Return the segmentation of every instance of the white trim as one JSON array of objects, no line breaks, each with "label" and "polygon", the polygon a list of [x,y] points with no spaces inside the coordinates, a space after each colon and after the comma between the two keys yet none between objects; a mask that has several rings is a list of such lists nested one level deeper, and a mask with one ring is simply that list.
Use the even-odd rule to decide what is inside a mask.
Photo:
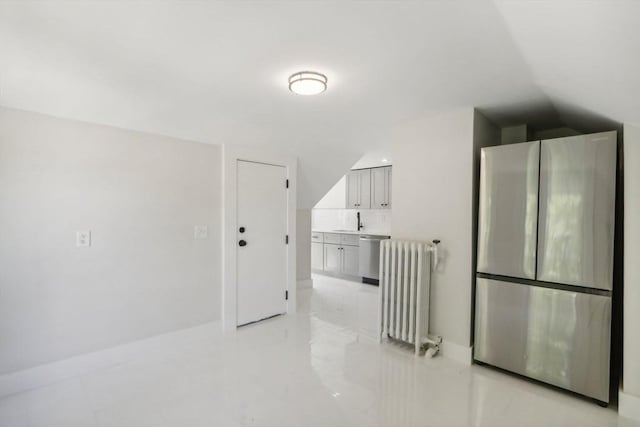
[{"label": "white trim", "polygon": [[287,258],[287,287],[289,297],[287,304],[287,313],[296,313],[296,204],[297,158],[285,154],[267,150],[226,144],[223,148],[223,210],[222,279],[222,321],[224,330],[231,331],[236,329],[237,310],[236,291],[236,262],[237,182],[236,166],[238,160],[243,160],[284,166],[287,171],[287,176],[289,183],[287,214],[287,227],[289,238]]},{"label": "white trim", "polygon": [[628,418],[632,420],[640,422],[640,397],[627,393],[626,393],[621,390],[619,392],[619,400],[618,405],[619,415],[623,417]]},{"label": "white trim", "polygon": [[454,343],[450,341],[443,340],[441,346],[441,350],[442,356],[449,359],[465,365],[472,365],[472,347],[464,346]]},{"label": "white trim", "polygon": [[301,280],[297,280],[297,288],[300,289],[309,289],[313,287],[313,280],[311,279],[299,279]]}]

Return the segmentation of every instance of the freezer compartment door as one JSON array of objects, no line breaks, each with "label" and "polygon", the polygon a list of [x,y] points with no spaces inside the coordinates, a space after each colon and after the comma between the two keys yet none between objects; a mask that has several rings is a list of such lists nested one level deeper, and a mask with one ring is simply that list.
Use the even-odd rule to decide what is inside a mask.
[{"label": "freezer compartment door", "polygon": [[537,280],[611,290],[613,278],[613,259],[616,173],[616,131],[542,141],[541,146],[539,231],[538,256],[538,275]]},{"label": "freezer compartment door", "polygon": [[585,395],[605,402],[609,402],[610,342],[611,302],[609,297],[478,278],[477,280],[474,358],[479,361]]},{"label": "freezer compartment door", "polygon": [[481,163],[479,199],[477,272],[531,279],[535,279],[538,200],[539,157],[539,141],[485,148],[481,152]]}]

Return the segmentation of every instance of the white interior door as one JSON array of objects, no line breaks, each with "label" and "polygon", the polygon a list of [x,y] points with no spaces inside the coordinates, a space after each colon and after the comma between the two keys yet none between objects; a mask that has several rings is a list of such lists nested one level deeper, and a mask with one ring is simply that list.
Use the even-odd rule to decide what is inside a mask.
[{"label": "white interior door", "polygon": [[287,279],[287,246],[285,240],[287,232],[287,204],[286,173],[285,167],[244,161],[238,161],[237,166],[237,256],[237,326],[243,325],[286,312],[285,294]]}]

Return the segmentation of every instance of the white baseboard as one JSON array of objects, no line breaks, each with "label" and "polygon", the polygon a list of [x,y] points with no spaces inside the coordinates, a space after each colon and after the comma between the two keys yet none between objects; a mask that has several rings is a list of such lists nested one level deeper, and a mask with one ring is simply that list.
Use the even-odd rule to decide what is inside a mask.
[{"label": "white baseboard", "polygon": [[297,288],[300,289],[305,289],[312,288],[313,286],[313,280],[311,279],[300,279],[302,280],[297,280]]},{"label": "white baseboard", "polygon": [[619,395],[618,410],[620,416],[636,421],[640,422],[640,397],[627,393],[620,390]]},{"label": "white baseboard", "polygon": [[441,347],[441,353],[443,357],[450,359],[462,364],[467,365],[471,365],[472,361],[472,347],[460,345],[449,341],[443,340]]}]

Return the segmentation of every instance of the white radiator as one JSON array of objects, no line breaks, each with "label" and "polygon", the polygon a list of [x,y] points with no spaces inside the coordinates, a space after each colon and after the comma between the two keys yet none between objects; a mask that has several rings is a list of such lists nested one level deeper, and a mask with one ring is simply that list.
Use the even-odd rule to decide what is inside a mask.
[{"label": "white radiator", "polygon": [[414,345],[416,355],[426,343],[431,347],[427,354],[432,356],[438,351],[441,338],[437,337],[433,339],[429,337],[429,320],[431,269],[437,267],[437,245],[439,241],[435,239],[432,243],[397,240],[381,240],[380,251],[380,321],[379,338],[388,337]]}]

